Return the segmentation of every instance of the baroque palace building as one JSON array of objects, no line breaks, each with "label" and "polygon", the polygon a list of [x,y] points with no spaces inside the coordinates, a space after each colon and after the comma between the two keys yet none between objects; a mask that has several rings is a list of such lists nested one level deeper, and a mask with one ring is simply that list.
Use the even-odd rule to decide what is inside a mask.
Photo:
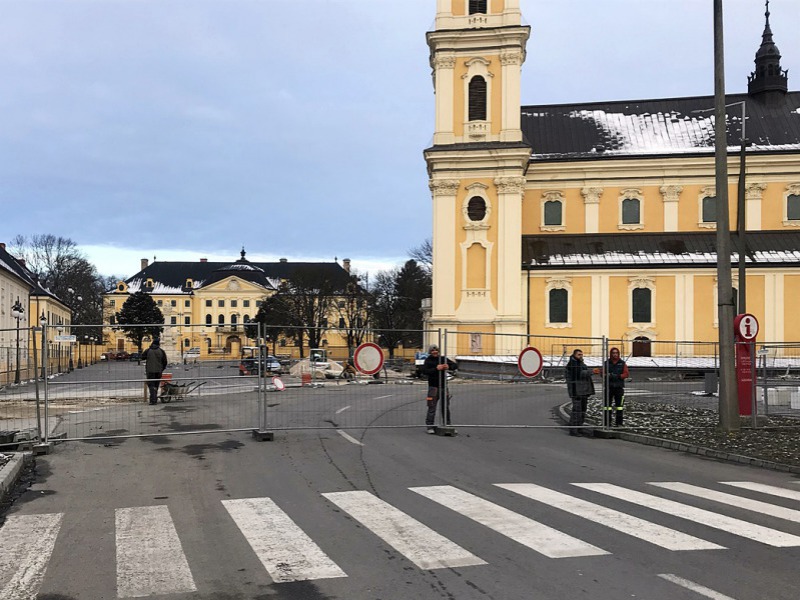
[{"label": "baroque palace building", "polygon": [[[106,292],[103,301],[104,343],[108,350],[134,352],[136,348],[123,332],[114,328],[116,316],[129,296],[142,290],[151,296],[164,316],[164,329],[161,335],[161,344],[171,360],[180,360],[181,355],[192,348],[199,348],[201,358],[238,357],[244,347],[255,344],[256,340],[248,337],[244,325],[255,317],[263,301],[277,291],[282,281],[289,279],[298,268],[313,269],[314,274],[326,279],[338,289],[345,289],[352,280],[349,259],[330,263],[295,263],[282,259],[277,262],[250,262],[243,248],[240,258],[234,262],[210,262],[204,259],[194,262],[141,260],[141,270],[128,279],[119,281],[115,288]],[[340,333],[336,325],[342,325],[338,310],[343,298],[335,297],[328,322],[332,328],[323,335],[322,344],[331,356],[346,358],[348,350],[345,337]],[[298,349],[282,336],[270,340],[271,350],[281,354],[298,354]]]},{"label": "baroque palace building", "polygon": [[[521,24],[520,0],[437,0],[436,28],[427,34],[435,91],[435,128],[433,146],[425,150],[433,202],[433,293],[427,328],[471,333],[484,340],[474,345],[483,353],[517,353],[520,339],[486,334],[523,334],[630,340],[627,351],[656,352],[656,341],[717,341],[716,256],[716,209],[713,96],[535,106],[521,105],[521,75],[530,28]],[[736,231],[738,175],[744,111],[747,137],[745,202],[747,310],[761,322],[760,342],[800,341],[800,314],[786,300],[800,295],[800,92],[788,92],[788,78],[772,35],[769,10],[746,93],[728,95],[729,186],[730,214]],[[737,289],[738,237],[732,235],[734,285]],[[458,354],[470,354],[469,336],[459,336]]]}]

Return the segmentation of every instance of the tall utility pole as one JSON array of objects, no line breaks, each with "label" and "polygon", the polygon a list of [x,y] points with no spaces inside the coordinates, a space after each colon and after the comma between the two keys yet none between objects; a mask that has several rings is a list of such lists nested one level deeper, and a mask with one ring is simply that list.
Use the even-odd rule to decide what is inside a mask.
[{"label": "tall utility pole", "polygon": [[725,96],[723,24],[722,0],[714,0],[714,70],[715,92],[715,155],[717,222],[716,232],[718,289],[717,290],[720,357],[719,426],[725,432],[738,431],[740,427],[735,374],[733,318],[734,308],[731,267],[731,249],[728,194],[727,143],[727,130]]}]

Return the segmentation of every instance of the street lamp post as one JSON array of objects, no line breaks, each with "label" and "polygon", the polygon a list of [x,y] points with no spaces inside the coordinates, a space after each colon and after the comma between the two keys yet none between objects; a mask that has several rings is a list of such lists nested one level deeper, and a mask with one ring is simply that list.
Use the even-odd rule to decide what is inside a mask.
[{"label": "street lamp post", "polygon": [[12,317],[16,319],[16,357],[15,384],[19,384],[20,382],[20,321],[24,316],[25,311],[23,306],[22,306],[18,297],[16,301],[12,306]]},{"label": "street lamp post", "polygon": [[89,365],[89,351],[88,347],[89,341],[89,337],[88,335],[84,335],[84,367],[88,367]]},{"label": "street lamp post", "polygon": [[[57,355],[57,369],[59,373],[61,373],[62,367],[61,360],[62,348],[60,340],[56,345],[57,351],[56,349]],[[57,332],[60,337],[63,331],[63,327],[59,326],[57,328]]]}]

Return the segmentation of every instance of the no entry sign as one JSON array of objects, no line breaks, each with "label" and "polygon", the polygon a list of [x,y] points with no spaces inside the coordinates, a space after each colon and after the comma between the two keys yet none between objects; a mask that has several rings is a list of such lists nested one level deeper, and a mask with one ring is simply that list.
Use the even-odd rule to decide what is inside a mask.
[{"label": "no entry sign", "polygon": [[534,377],[539,374],[543,366],[543,361],[541,353],[535,347],[527,347],[520,352],[518,359],[518,366],[520,373],[526,377]]},{"label": "no entry sign", "polygon": [[354,357],[355,367],[362,373],[368,375],[372,375],[380,371],[383,365],[384,359],[383,353],[380,347],[376,344],[368,342],[362,344],[355,350]]}]

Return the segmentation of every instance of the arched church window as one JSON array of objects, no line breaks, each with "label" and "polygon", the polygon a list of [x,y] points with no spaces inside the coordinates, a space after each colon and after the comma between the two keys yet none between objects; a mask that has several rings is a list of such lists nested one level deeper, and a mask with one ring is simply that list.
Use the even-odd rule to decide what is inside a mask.
[{"label": "arched church window", "polygon": [[470,199],[468,203],[467,210],[468,218],[472,221],[482,221],[486,215],[486,204],[483,198],[476,196]]},{"label": "arched church window", "polygon": [[487,0],[469,0],[469,14],[487,14]]},{"label": "arched church window", "polygon": [[632,321],[635,323],[648,323],[652,322],[652,293],[650,289],[646,288],[635,288],[632,292]]},{"label": "arched church window", "polygon": [[562,208],[563,210],[562,202],[557,200],[549,201],[544,203],[544,226],[560,226],[563,224],[562,219]]},{"label": "arched church window", "polygon": [[625,198],[622,202],[622,224],[637,224],[641,223],[641,210],[640,201],[636,198]]},{"label": "arched church window", "polygon": [[474,76],[469,83],[469,121],[484,121],[487,117],[487,85],[485,79],[480,76]]}]

